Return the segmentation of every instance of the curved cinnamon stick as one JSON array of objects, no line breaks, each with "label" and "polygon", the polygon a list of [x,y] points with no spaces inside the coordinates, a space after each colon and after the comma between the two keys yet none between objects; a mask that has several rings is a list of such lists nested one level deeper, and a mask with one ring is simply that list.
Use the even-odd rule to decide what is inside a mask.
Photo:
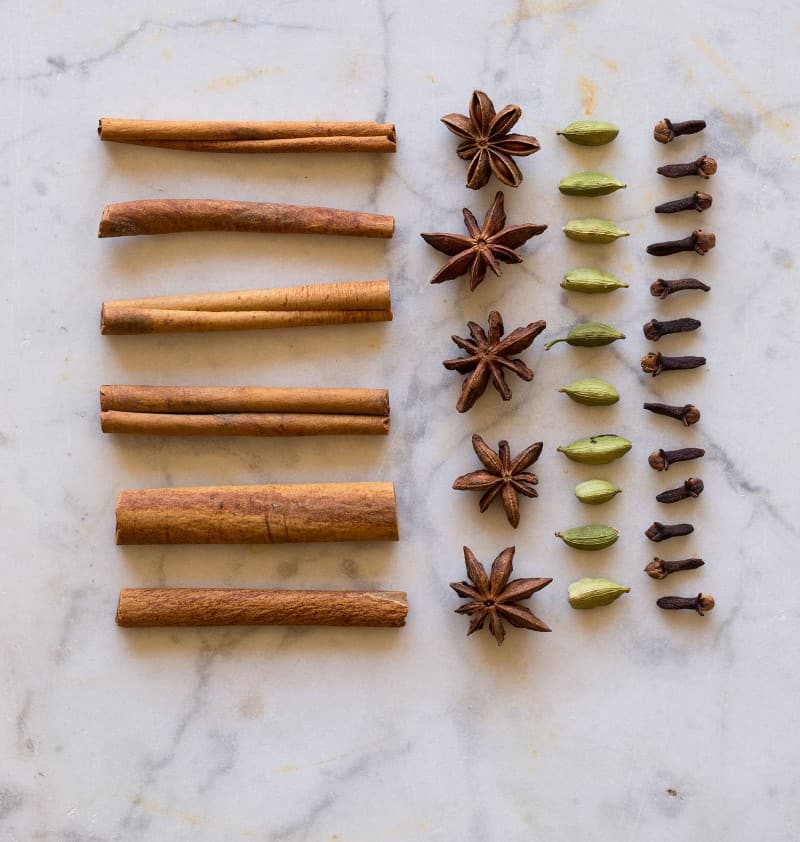
[{"label": "curved cinnamon stick", "polygon": [[132,627],[246,625],[280,625],[398,627],[404,625],[408,610],[406,593],[393,591],[334,591],[171,588],[167,589],[120,589],[116,621],[119,626]]},{"label": "curved cinnamon stick", "polygon": [[209,231],[297,234],[301,233],[379,238],[391,238],[394,230],[394,217],[329,208],[211,199],[151,199],[108,205],[103,210],[98,234],[99,238]]}]

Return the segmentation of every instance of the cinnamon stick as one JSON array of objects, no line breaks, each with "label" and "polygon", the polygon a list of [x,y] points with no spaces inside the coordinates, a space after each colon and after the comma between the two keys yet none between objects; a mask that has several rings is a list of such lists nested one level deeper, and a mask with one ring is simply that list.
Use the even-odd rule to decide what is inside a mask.
[{"label": "cinnamon stick", "polygon": [[404,626],[408,610],[406,593],[394,591],[333,591],[177,588],[160,589],[121,589],[116,617],[117,625],[125,627],[251,625],[354,626],[383,627]]},{"label": "cinnamon stick", "polygon": [[369,122],[294,122],[171,121],[101,118],[98,127],[100,140],[147,146],[193,151],[249,153],[310,152],[376,152],[391,153],[396,151],[395,125]]},{"label": "cinnamon stick", "polygon": [[305,436],[310,435],[386,435],[389,430],[389,404],[387,390],[363,389],[319,389],[254,387],[116,386],[110,385],[100,389],[101,429],[106,433],[131,433],[161,435]]},{"label": "cinnamon stick", "polygon": [[394,217],[321,207],[211,199],[147,199],[105,206],[103,211],[98,233],[99,238],[192,232],[223,231],[254,233],[311,234],[390,238],[394,235]]},{"label": "cinnamon stick", "polygon": [[281,288],[114,300],[103,302],[100,331],[104,334],[131,334],[259,329],[388,321],[392,319],[390,288],[387,280],[309,285]]},{"label": "cinnamon stick", "polygon": [[184,488],[164,488],[122,491],[118,496],[116,508],[116,541],[118,545],[141,544],[164,544],[287,543],[333,541],[398,540],[394,485],[389,482],[353,482],[282,485],[219,486]]}]

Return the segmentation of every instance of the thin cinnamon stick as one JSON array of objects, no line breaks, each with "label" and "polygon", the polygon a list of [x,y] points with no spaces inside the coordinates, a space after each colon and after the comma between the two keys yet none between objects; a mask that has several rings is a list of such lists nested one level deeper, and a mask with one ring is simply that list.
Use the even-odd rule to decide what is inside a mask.
[{"label": "thin cinnamon stick", "polygon": [[100,140],[191,151],[253,153],[307,152],[396,152],[395,125],[370,122],[295,122],[170,121],[100,118],[98,132]]},{"label": "thin cinnamon stick", "polygon": [[164,544],[287,543],[333,541],[398,540],[397,520],[394,487],[390,482],[354,482],[281,485],[220,486],[184,488],[164,488],[124,491],[119,494],[116,507],[116,544]]},{"label": "thin cinnamon stick", "polygon": [[285,288],[195,294],[105,301],[102,308],[101,329],[102,334],[130,334],[261,329],[387,321],[392,319],[390,288],[386,280],[297,286]]},{"label": "thin cinnamon stick", "polygon": [[170,588],[166,589],[120,589],[116,621],[119,626],[128,627],[250,625],[355,626],[368,627],[404,627],[408,610],[406,593],[394,591],[335,591]]},{"label": "thin cinnamon stick", "polygon": [[311,234],[391,238],[394,230],[394,217],[321,207],[211,199],[147,199],[105,206],[103,211],[98,233],[99,238],[193,232],[222,231],[256,233]]}]

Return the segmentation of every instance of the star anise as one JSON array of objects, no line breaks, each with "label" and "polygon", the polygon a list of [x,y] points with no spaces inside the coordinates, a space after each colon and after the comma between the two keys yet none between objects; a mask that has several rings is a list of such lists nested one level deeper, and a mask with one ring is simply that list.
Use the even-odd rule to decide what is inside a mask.
[{"label": "star anise", "polygon": [[488,617],[489,630],[501,646],[505,636],[504,618],[515,627],[544,632],[552,631],[549,627],[535,616],[528,608],[515,604],[552,583],[552,578],[525,578],[508,581],[513,569],[512,562],[515,551],[513,546],[503,550],[493,562],[490,576],[468,547],[463,546],[467,573],[472,584],[464,581],[451,583],[450,587],[461,597],[471,600],[455,609],[456,613],[470,615],[468,635],[482,628]]},{"label": "star anise", "polygon": [[527,156],[539,151],[540,145],[535,137],[518,134],[508,134],[523,114],[519,106],[507,105],[497,114],[490,98],[484,92],[475,90],[470,99],[469,116],[455,113],[444,116],[441,120],[448,129],[463,140],[457,148],[456,154],[464,160],[469,160],[466,187],[474,189],[482,188],[488,181],[492,172],[504,184],[515,187],[522,183],[523,177],[512,156]]},{"label": "star anise", "polygon": [[458,347],[467,352],[467,356],[443,361],[445,369],[471,374],[463,381],[462,390],[456,407],[459,412],[467,412],[484,392],[490,380],[505,401],[510,400],[512,393],[505,380],[504,368],[512,371],[525,381],[531,381],[535,374],[521,359],[510,359],[511,356],[529,347],[546,326],[544,319],[515,329],[503,339],[504,327],[500,312],[493,310],[488,315],[488,335],[479,324],[471,321],[467,324],[472,340],[452,335],[452,340]]},{"label": "star anise", "polygon": [[452,256],[430,280],[434,284],[459,277],[469,272],[470,290],[474,290],[484,279],[488,268],[497,276],[501,275],[500,263],[522,263],[522,258],[514,251],[532,237],[545,231],[548,225],[522,224],[505,228],[504,195],[499,190],[485,217],[482,228],[478,226],[477,220],[469,209],[463,208],[464,222],[470,236],[447,233],[421,233],[422,238],[435,249]]},{"label": "star anise", "polygon": [[480,511],[484,512],[498,495],[502,495],[502,501],[508,520],[515,529],[520,522],[519,494],[532,498],[538,497],[538,492],[532,487],[538,484],[538,478],[534,473],[524,470],[538,460],[544,443],[538,442],[527,447],[512,460],[508,441],[500,440],[498,452],[493,451],[479,435],[475,434],[472,437],[472,446],[478,458],[485,468],[458,477],[451,487],[456,490],[484,491],[479,503]]}]

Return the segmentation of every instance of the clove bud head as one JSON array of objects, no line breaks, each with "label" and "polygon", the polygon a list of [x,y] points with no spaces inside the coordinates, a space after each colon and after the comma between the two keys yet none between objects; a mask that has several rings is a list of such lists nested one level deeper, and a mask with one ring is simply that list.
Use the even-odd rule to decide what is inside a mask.
[{"label": "clove bud head", "polygon": [[714,158],[704,155],[694,161],[698,171],[698,175],[700,175],[707,178],[717,172],[717,162]]},{"label": "clove bud head", "polygon": [[698,229],[692,233],[692,241],[694,249],[699,255],[704,255],[709,251],[715,247],[716,242],[714,233],[708,232]]}]

